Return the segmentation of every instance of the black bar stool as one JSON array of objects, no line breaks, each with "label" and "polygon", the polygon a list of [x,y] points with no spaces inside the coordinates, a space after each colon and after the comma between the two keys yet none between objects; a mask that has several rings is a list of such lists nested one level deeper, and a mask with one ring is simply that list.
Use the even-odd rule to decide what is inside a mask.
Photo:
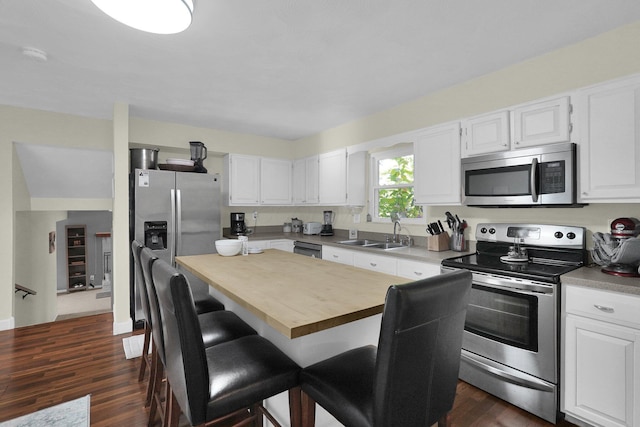
[{"label": "black bar stool", "polygon": [[[163,381],[165,374],[166,359],[163,320],[160,311],[156,287],[150,270],[155,262],[160,262],[150,249],[144,247],[140,252],[140,261],[147,290],[154,346],[152,350],[152,357],[150,383],[151,390],[149,420],[149,426],[153,424],[157,412],[165,426],[169,419],[168,403],[170,400],[171,390],[168,384],[164,384],[166,389],[163,394]],[[206,347],[212,346],[247,335],[257,335],[256,331],[248,325],[233,313],[225,310],[214,311],[196,314],[202,335],[203,343]]]},{"label": "black bar stool", "polygon": [[300,411],[299,366],[269,341],[257,335],[250,335],[209,347],[205,347],[188,283],[182,274],[165,262],[157,261],[152,266],[153,279],[157,289],[161,312],[164,323],[167,379],[172,390],[169,426],[177,426],[180,412],[184,413],[191,425],[208,425],[221,422],[252,422],[261,426],[263,413],[273,424],[274,419],[262,405],[263,400],[285,391],[289,391],[291,426],[300,426]]},{"label": "black bar stool", "polygon": [[471,286],[471,273],[465,270],[437,276],[408,284],[389,287],[386,297],[378,346],[366,346],[351,350],[303,369],[301,375],[303,427],[309,427],[315,424],[315,402],[319,404],[343,424],[350,427],[411,427],[415,426],[428,427],[438,421],[440,427],[450,425],[449,413],[453,406],[459,371],[462,337]]}]

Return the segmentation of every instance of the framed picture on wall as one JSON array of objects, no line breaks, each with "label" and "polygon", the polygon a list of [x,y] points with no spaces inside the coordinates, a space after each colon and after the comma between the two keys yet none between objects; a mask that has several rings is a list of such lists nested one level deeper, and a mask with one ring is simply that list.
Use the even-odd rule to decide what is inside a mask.
[{"label": "framed picture on wall", "polygon": [[51,231],[49,234],[49,253],[53,253],[55,250],[55,239],[56,233],[55,231]]}]

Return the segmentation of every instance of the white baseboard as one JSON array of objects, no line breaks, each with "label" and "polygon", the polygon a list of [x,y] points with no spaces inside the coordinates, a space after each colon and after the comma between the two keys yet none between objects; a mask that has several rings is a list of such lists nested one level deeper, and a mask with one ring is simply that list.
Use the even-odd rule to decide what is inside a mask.
[{"label": "white baseboard", "polygon": [[4,319],[0,320],[0,330],[8,330],[15,329],[15,318],[13,317],[9,317],[8,319]]},{"label": "white baseboard", "polygon": [[127,321],[123,322],[115,322],[114,320],[113,327],[113,335],[118,335],[127,333],[131,333],[133,330],[133,325],[132,320],[130,317]]}]

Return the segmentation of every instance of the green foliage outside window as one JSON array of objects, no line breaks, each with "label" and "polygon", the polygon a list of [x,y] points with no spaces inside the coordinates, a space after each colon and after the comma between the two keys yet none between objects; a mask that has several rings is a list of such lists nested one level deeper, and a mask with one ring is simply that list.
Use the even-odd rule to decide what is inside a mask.
[{"label": "green foliage outside window", "polygon": [[402,218],[422,218],[422,207],[414,205],[414,194],[413,190],[414,168],[413,155],[383,159],[378,162],[378,187],[377,191],[378,209],[378,216],[382,218],[390,218],[392,213],[396,213]]}]

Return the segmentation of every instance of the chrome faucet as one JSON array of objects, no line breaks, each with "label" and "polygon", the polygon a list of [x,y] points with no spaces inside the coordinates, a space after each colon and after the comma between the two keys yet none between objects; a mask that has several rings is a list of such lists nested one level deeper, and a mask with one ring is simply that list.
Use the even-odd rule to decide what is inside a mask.
[{"label": "chrome faucet", "polygon": [[396,219],[393,221],[394,223],[393,240],[392,241],[397,244],[399,235],[398,235],[396,227],[400,230],[402,229],[400,224],[399,220]]}]

